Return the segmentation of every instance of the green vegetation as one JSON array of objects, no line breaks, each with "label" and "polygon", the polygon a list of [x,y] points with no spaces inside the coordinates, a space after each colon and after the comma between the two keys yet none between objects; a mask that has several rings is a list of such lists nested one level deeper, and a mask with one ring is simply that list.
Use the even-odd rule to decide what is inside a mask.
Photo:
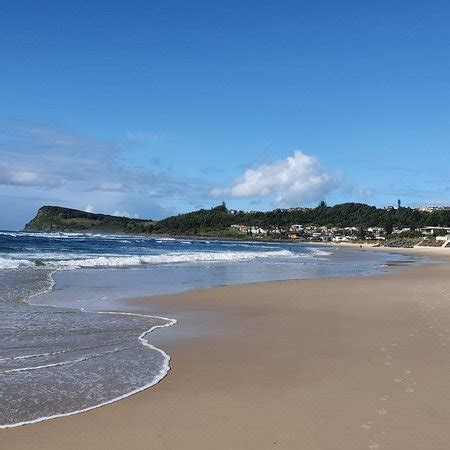
[{"label": "green vegetation", "polygon": [[229,211],[224,203],[219,206],[170,217],[159,221],[136,219],[91,213],[53,206],[45,206],[40,208],[35,218],[26,225],[25,229],[33,231],[77,231],[146,234],[158,234],[221,237],[245,237],[247,235],[229,227],[234,224],[267,228],[276,227],[286,228],[293,224],[342,227],[357,226],[362,236],[366,227],[379,226],[385,227],[391,234],[393,227],[402,228],[407,227],[412,229],[410,237],[416,237],[415,229],[424,226],[450,226],[450,211],[422,212],[412,208],[382,209],[359,203],[348,203],[330,206],[322,202],[315,208],[306,208],[280,209],[264,212]]},{"label": "green vegetation", "polygon": [[37,215],[25,226],[25,230],[32,231],[53,231],[76,232],[90,232],[127,233],[134,234],[151,233],[153,230],[154,222],[150,220],[133,219],[108,215],[90,213],[73,209],[65,208],[54,206],[43,206],[38,211]]},{"label": "green vegetation", "polygon": [[366,232],[363,226],[361,224],[358,229],[357,239],[358,238],[360,240],[365,240],[366,236]]},{"label": "green vegetation", "polygon": [[228,210],[224,204],[208,210],[201,210],[168,218],[155,223],[154,231],[159,233],[200,235],[206,232],[223,231],[229,228],[233,224],[239,224],[267,228],[274,227],[287,227],[293,224],[342,227],[355,226],[362,229],[374,226],[386,226],[391,233],[394,227],[401,228],[408,227],[413,229],[424,226],[448,226],[450,222],[450,211],[436,211],[431,213],[423,212],[409,208],[390,209],[386,210],[359,203],[346,203],[329,207],[322,201],[319,206],[315,208],[278,209],[266,212],[245,212],[241,211],[233,212]]}]

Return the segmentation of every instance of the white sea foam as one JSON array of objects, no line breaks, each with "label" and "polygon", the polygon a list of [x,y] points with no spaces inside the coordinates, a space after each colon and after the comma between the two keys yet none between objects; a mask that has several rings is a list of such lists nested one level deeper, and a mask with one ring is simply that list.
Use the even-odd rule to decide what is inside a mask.
[{"label": "white sea foam", "polygon": [[147,314],[117,312],[94,312],[98,314],[106,314],[125,315],[145,317],[160,319],[166,321],[166,323],[159,325],[155,325],[143,332],[138,337],[138,339],[144,347],[146,347],[156,351],[163,355],[164,361],[158,374],[146,384],[138,388],[132,390],[122,395],[92,406],[82,409],[38,418],[32,420],[9,424],[1,424],[0,429],[13,428],[29,424],[37,423],[56,418],[69,416],[89,411],[115,402],[123,399],[147,389],[159,383],[167,374],[170,370],[170,356],[161,349],[154,346],[146,339],[146,335],[159,328],[163,328],[171,326],[177,323],[177,319],[170,319],[165,317],[145,315]]},{"label": "white sea foam", "polygon": [[[103,234],[91,233],[69,232],[35,232],[13,231],[0,231],[0,236],[17,237],[19,238],[24,237],[31,237],[37,239],[41,238],[62,239],[78,240],[91,239],[118,240],[124,240],[132,241],[139,240],[143,241],[148,240],[154,240],[154,238],[150,236],[135,236],[127,234]],[[166,240],[176,240],[172,238],[159,238],[161,241]]]},{"label": "white sea foam", "polygon": [[5,269],[16,269],[22,267],[31,267],[35,265],[32,261],[25,259],[16,259],[4,257],[0,257],[0,270]]},{"label": "white sea foam", "polygon": [[76,238],[83,237],[102,236],[100,235],[95,235],[91,233],[75,233],[53,232],[33,232],[11,231],[0,231],[0,235],[12,237],[26,237],[41,238],[39,237],[48,238],[69,238],[71,239]]},{"label": "white sea foam", "polygon": [[229,251],[219,252],[170,252],[158,255],[117,255],[113,254],[98,256],[95,255],[86,257],[74,254],[52,253],[41,253],[38,258],[30,254],[22,254],[20,258],[14,258],[17,254],[7,257],[0,257],[0,269],[13,269],[23,267],[43,267],[58,270],[64,270],[82,268],[121,267],[128,267],[144,265],[205,262],[226,262],[251,260],[261,258],[288,258],[308,256],[304,254],[296,254],[288,250],[277,250],[279,251],[261,252],[252,252],[248,251],[244,252]]},{"label": "white sea foam", "polygon": [[259,258],[267,258],[292,257],[296,255],[287,250],[281,250],[270,252],[176,252],[157,255],[119,256],[101,256],[93,258],[64,261],[57,261],[57,266],[63,268],[104,267],[118,267],[137,266],[145,264],[193,263],[198,262],[217,262],[240,261],[251,260]]},{"label": "white sea foam", "polygon": [[317,248],[313,248],[311,252],[314,256],[328,256],[333,254],[333,252],[329,251],[322,250]]},{"label": "white sea foam", "polygon": [[86,356],[81,357],[70,360],[66,360],[55,363],[52,363],[34,366],[29,366],[11,369],[0,371],[0,374],[6,374],[37,370],[61,366],[78,363],[90,360],[96,358],[100,358],[107,355],[120,352],[128,349],[127,347],[121,348],[116,349],[92,355]]}]

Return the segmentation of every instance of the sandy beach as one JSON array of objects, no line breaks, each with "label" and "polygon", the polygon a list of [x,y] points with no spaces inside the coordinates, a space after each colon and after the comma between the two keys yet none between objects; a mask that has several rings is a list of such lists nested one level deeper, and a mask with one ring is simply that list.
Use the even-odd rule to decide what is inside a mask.
[{"label": "sandy beach", "polygon": [[162,297],[134,299],[128,302],[135,309],[178,319],[176,327],[155,332],[150,341],[171,355],[171,372],[157,386],[118,402],[86,413],[1,431],[2,449],[262,449],[274,448],[299,449],[448,449],[450,445],[450,393],[448,376],[450,369],[450,263],[442,263],[402,269],[394,274],[363,278],[290,281],[222,287]]}]

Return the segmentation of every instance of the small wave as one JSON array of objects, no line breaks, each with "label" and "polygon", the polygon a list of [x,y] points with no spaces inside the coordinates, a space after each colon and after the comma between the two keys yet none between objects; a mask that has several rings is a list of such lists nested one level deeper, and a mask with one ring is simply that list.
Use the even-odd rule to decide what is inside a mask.
[{"label": "small wave", "polygon": [[79,237],[86,237],[95,236],[91,233],[76,233],[54,232],[34,232],[12,231],[0,231],[1,236],[17,237],[50,238],[71,238],[71,239]]},{"label": "small wave", "polygon": [[287,257],[291,257],[295,255],[287,250],[282,250],[273,252],[197,252],[175,253],[170,253],[159,255],[120,256],[103,257],[103,256],[79,260],[59,261],[54,263],[59,268],[118,267],[136,266],[148,264],[192,263],[199,262],[241,261],[260,258]]},{"label": "small wave", "polygon": [[16,259],[0,257],[0,270],[5,269],[15,269],[25,267],[31,267],[35,266],[34,262],[29,260],[23,259]]},{"label": "small wave", "polygon": [[312,250],[312,254],[315,256],[329,256],[333,254],[333,252],[323,250],[315,248],[313,249]]},{"label": "small wave", "polygon": [[159,325],[154,325],[140,334],[137,339],[143,346],[152,350],[156,351],[162,355],[164,359],[161,367],[158,373],[144,385],[118,396],[91,406],[77,410],[54,414],[54,415],[40,417],[35,419],[25,420],[21,422],[0,424],[0,429],[14,428],[28,424],[38,423],[56,418],[65,417],[89,411],[118,401],[143,391],[159,383],[167,374],[170,370],[170,356],[161,349],[152,345],[147,338],[150,333],[156,329],[168,327],[175,325],[178,320],[157,316],[152,316],[138,313],[116,312],[102,311],[100,312],[90,312],[97,314],[127,315],[132,316],[149,317],[164,320],[166,323]]},{"label": "small wave", "polygon": [[41,365],[33,366],[22,367],[1,371],[0,374],[6,374],[37,370],[38,370],[78,363],[90,360],[97,358],[101,358],[105,356],[110,354],[117,353],[127,350],[132,347],[126,347],[124,348],[119,348],[91,355],[88,355],[71,360],[66,360],[54,363],[50,363]]},{"label": "small wave", "polygon": [[[123,240],[132,241],[150,241],[154,239],[152,237],[136,236],[125,234],[110,234],[71,232],[36,232],[14,231],[0,231],[0,236],[4,236],[16,238],[31,237],[37,239],[76,240],[108,240],[119,241]],[[161,238],[161,240],[166,240],[166,238]]]}]

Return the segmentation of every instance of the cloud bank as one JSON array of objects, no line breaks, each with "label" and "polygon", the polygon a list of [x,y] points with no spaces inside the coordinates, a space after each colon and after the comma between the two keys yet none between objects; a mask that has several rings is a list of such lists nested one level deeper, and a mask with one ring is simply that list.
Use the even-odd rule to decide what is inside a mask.
[{"label": "cloud bank", "polygon": [[[145,142],[144,150],[127,137],[110,141],[96,139],[42,125],[22,122],[0,122],[0,207],[13,205],[10,216],[16,219],[1,220],[1,227],[20,227],[31,218],[37,208],[43,204],[54,204],[110,214],[123,212],[130,216],[157,218],[175,213],[175,205],[185,203],[186,199],[202,197],[206,198],[210,189],[203,181],[176,175],[164,169],[158,155],[154,154],[150,145]],[[139,158],[139,164],[135,164],[135,158]],[[144,151],[146,160],[141,159]]]},{"label": "cloud bank", "polygon": [[302,203],[307,203],[323,199],[327,194],[338,186],[338,180],[325,172],[320,163],[315,157],[304,154],[299,150],[295,150],[294,155],[270,164],[263,164],[254,169],[247,169],[242,176],[236,179],[230,188],[216,188],[211,191],[212,197],[232,197],[236,198],[253,197],[264,197],[273,196],[276,204],[286,206],[297,206]]}]

